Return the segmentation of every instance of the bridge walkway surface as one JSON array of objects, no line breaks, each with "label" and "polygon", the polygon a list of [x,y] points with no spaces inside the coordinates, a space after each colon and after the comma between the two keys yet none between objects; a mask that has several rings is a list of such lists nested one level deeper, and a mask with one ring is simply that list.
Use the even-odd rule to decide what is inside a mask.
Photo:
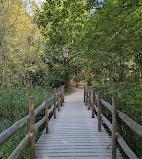
[{"label": "bridge walkway surface", "polygon": [[[56,119],[52,117],[49,123],[49,131],[46,135],[45,129],[43,132],[36,145],[36,159],[110,159],[112,158],[112,154],[111,145],[112,142],[111,138],[102,125],[102,131],[98,133],[98,121],[97,117],[93,118],[91,116],[91,112],[88,108],[83,101],[83,88],[77,88],[70,94],[65,96],[65,100],[64,105],[59,112],[57,110]],[[118,159],[122,159],[122,156],[118,150],[117,151],[117,157]]]}]

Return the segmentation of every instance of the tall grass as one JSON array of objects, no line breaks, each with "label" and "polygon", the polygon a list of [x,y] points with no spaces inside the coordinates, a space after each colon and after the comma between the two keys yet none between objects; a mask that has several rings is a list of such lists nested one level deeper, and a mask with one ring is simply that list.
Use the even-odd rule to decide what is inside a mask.
[{"label": "tall grass", "polygon": [[[0,133],[7,129],[9,127],[17,121],[22,118],[28,115],[28,111],[29,109],[28,104],[28,100],[29,96],[34,96],[35,106],[36,109],[44,100],[45,98],[45,92],[46,90],[40,87],[36,87],[28,91],[26,90],[20,90],[16,89],[12,90],[1,90],[0,93]],[[28,132],[28,125],[26,125],[23,129],[18,132],[12,137],[2,146],[0,148],[0,159],[7,159],[7,158],[10,154],[16,147],[25,136]],[[29,148],[25,149],[20,158],[21,159],[28,159],[29,157],[28,149]],[[51,97],[53,95],[50,91],[49,93],[49,97]],[[38,134],[40,132],[37,132],[37,136]]]}]

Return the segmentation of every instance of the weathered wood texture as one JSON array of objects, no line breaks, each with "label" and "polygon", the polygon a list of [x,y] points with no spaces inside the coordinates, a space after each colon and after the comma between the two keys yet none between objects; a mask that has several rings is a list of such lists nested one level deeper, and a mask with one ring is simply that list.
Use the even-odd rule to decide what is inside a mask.
[{"label": "weathered wood texture", "polygon": [[[91,111],[86,110],[89,109],[86,107],[82,101],[83,91],[83,89],[77,88],[76,88],[75,92],[67,96],[66,95],[64,106],[61,111],[56,113],[56,119],[52,118],[49,123],[49,131],[47,135],[45,131],[44,131],[42,135],[38,141],[36,147],[36,159],[91,159],[109,159],[112,157],[111,148],[111,139],[110,137],[102,126],[102,131],[98,133],[97,124],[97,118],[91,118],[92,114],[91,115]],[[120,153],[117,150],[117,159],[122,158]]]},{"label": "weathered wood texture", "polygon": [[[118,113],[118,117],[126,123],[135,133],[141,137],[142,137],[142,126],[137,123],[124,113],[118,110],[117,113]],[[101,100],[102,105],[104,105],[108,110],[112,112],[112,105],[111,104],[107,102],[102,99]],[[97,98],[97,95],[96,96]]]},{"label": "weathered wood texture", "polygon": [[116,146],[117,132],[117,108],[116,101],[116,97],[114,97],[116,96],[112,97],[112,105],[113,107],[112,111],[113,109],[112,114],[112,159],[116,159]]},{"label": "weathered wood texture", "polygon": [[[8,158],[9,159],[17,159],[18,157],[26,146],[29,141],[30,137],[30,136],[29,132],[26,136],[20,143],[16,148],[11,154]],[[39,128],[41,126],[45,123],[46,119],[45,115],[44,118],[42,118],[39,122],[35,124],[35,130],[36,132]],[[52,106],[48,111],[48,116],[52,113],[54,109],[54,105],[52,105]],[[59,102],[56,102],[56,106],[58,103]]]},{"label": "weathered wood texture", "polygon": [[[30,131],[20,143],[16,148],[10,155],[8,158],[9,159],[17,159],[19,155],[20,155],[22,151],[26,146],[30,139],[31,143],[30,150],[31,148],[30,154],[30,158],[34,159],[35,157],[35,131],[37,131],[41,125],[42,125],[46,122],[45,128],[46,126],[46,132],[47,130],[47,125],[48,117],[50,113],[53,113],[54,107],[54,105],[53,104],[49,110],[48,109],[48,102],[51,102],[54,98],[55,97],[51,97],[48,101],[47,96],[47,92],[45,95],[45,100],[35,111],[34,108],[34,97],[29,97],[29,115],[24,118],[20,120],[14,124],[3,133],[0,134],[2,138],[2,136],[6,131],[6,137],[4,138],[5,139],[0,141],[4,142],[0,144],[2,144],[7,141],[8,139],[9,138],[18,131],[19,129],[20,128],[16,128],[15,131],[17,131],[14,133],[14,132],[13,129],[15,126],[21,126],[20,130],[24,125],[23,124],[26,124],[29,119],[29,131]],[[45,107],[45,115],[38,123],[34,124],[34,117],[37,116],[44,107]],[[11,129],[13,131],[9,133],[7,133],[7,131]],[[58,101],[56,101],[56,105],[58,105]],[[22,120],[22,124],[20,125],[19,124]],[[26,123],[24,123],[25,121],[26,120],[27,120]],[[61,93],[60,91],[60,95],[61,97]]]},{"label": "weathered wood texture", "polygon": [[47,103],[48,97],[48,93],[46,91],[45,96],[45,112],[46,122],[45,123],[46,133],[48,133],[48,101]]},{"label": "weathered wood texture", "polygon": [[86,89],[85,84],[84,86],[84,101],[85,103],[85,99]]},{"label": "weathered wood texture", "polygon": [[16,148],[7,159],[17,159],[21,153],[23,149],[27,146],[28,142],[29,142],[30,134],[28,133],[25,137]]},{"label": "weathered wood texture", "polygon": [[100,133],[101,129],[101,92],[98,92],[97,95],[97,101],[98,113],[97,112],[98,120],[98,130]]},{"label": "weathered wood texture", "polygon": [[35,130],[34,115],[34,98],[35,97],[31,96],[29,98],[29,125],[30,139],[30,159],[35,159]]},{"label": "weathered wood texture", "polygon": [[92,118],[96,117],[95,116],[94,106],[95,104],[95,94],[96,90],[93,88],[92,101]]},{"label": "weathered wood texture", "polygon": [[[118,131],[117,134],[117,140],[119,144],[123,150],[126,155],[131,159],[138,159],[138,158],[135,154],[130,148],[122,137],[119,133]],[[104,114],[101,114],[103,122],[104,122],[111,132],[112,132],[112,125],[108,119],[104,116],[102,115]],[[98,109],[95,105],[95,111],[98,112]]]},{"label": "weathered wood texture", "polygon": [[58,111],[60,111],[60,100],[61,102],[60,97],[60,88],[58,88]]},{"label": "weathered wood texture", "polygon": [[[100,129],[99,127],[100,115],[102,119],[101,119],[107,126],[111,131],[112,133],[112,146],[113,144],[112,153],[112,158],[115,158],[115,148],[113,147],[116,147],[116,138],[117,136],[117,140],[123,150],[127,156],[131,159],[138,159],[138,158],[135,154],[130,148],[125,141],[117,131],[117,120],[116,113],[117,115],[120,119],[121,119],[134,131],[140,136],[142,136],[142,126],[138,124],[133,120],[125,114],[122,112],[115,109],[117,108],[113,109],[112,105],[109,103],[100,98],[99,100],[98,95],[99,94],[95,94],[95,95],[97,98],[97,108],[95,105],[95,111],[97,112],[98,120],[98,130]],[[99,103],[103,103],[101,104],[106,107],[109,111],[111,111],[113,115],[113,119],[116,119],[114,120],[113,121],[113,131],[112,129],[112,125],[109,120],[105,117],[104,117],[102,113],[100,113],[99,107]],[[116,100],[114,99],[112,103],[113,103],[114,107],[115,105],[116,107]],[[93,100],[92,101],[93,103]]]},{"label": "weathered wood texture", "polygon": [[85,102],[87,106],[88,100],[88,86],[86,86],[86,99]]},{"label": "weathered wood texture", "polygon": [[88,110],[92,109],[91,108],[91,85],[89,88],[89,92],[88,105]]},{"label": "weathered wood texture", "polygon": [[[126,155],[131,159],[138,159],[138,158],[135,154],[130,148],[122,137],[119,133],[118,131],[117,134],[117,140],[119,144],[123,150]],[[110,130],[111,132],[112,130],[112,125],[108,119],[102,115],[102,119],[106,125]]]},{"label": "weathered wood texture", "polygon": [[62,89],[62,102],[64,102],[64,84],[61,89]]},{"label": "weathered wood texture", "polygon": [[54,88],[54,120],[56,117],[56,97],[57,99],[56,92],[56,88]]},{"label": "weathered wood texture", "polygon": [[[24,127],[27,123],[29,119],[29,115],[27,115],[27,116],[18,121],[10,127],[0,134],[0,146],[2,145],[12,136],[18,131]],[[42,111],[40,110],[43,110],[45,106],[45,102],[43,102],[39,107],[35,109],[34,113],[35,117]],[[50,97],[52,98],[48,99],[48,102],[51,102],[54,98],[55,97]]]}]

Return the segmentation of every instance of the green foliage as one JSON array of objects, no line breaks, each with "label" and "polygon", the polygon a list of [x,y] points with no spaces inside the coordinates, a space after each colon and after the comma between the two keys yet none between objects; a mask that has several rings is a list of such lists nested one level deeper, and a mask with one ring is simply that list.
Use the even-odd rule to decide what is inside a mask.
[{"label": "green foliage", "polygon": [[[0,91],[0,121],[1,125],[0,129],[0,133],[7,129],[9,127],[14,123],[27,115],[29,110],[28,101],[29,96],[34,96],[35,108],[36,108],[44,101],[46,89],[40,88],[41,87],[36,87],[28,91],[24,90],[20,90],[16,89],[9,91],[6,90]],[[25,136],[28,132],[29,131],[28,126],[27,124],[26,126],[19,131],[12,137],[1,147],[0,154],[0,158],[5,159],[9,156],[11,152],[12,152]],[[29,151],[28,146],[27,147],[23,152],[20,157],[21,158],[29,159],[28,155]],[[49,98],[54,95],[52,92],[49,92]],[[37,139],[39,132],[37,132]]]},{"label": "green foliage", "polygon": [[[142,85],[137,83],[129,83],[131,84],[125,83],[120,83],[120,84],[113,87],[110,85],[94,85],[97,91],[101,91],[101,95],[104,100],[110,103],[112,103],[112,96],[115,94],[117,94],[117,105],[118,109],[126,114],[139,124],[142,125],[142,103],[141,99],[142,97],[142,93],[141,89]],[[142,145],[142,139],[127,126],[126,125],[123,121],[119,119],[118,122],[118,130],[125,140],[126,142],[139,157],[142,157],[142,151],[141,153]],[[106,117],[110,120],[111,120],[111,116],[112,116],[110,112],[102,106],[103,112]]]},{"label": "green foliage", "polygon": [[[77,1],[72,0],[70,1],[59,1],[53,0],[55,1],[47,1],[43,4],[41,12],[37,12],[37,17],[36,15],[35,20],[42,31],[42,33],[46,38],[46,58],[50,61],[48,62],[49,70],[49,79],[48,77],[49,82],[53,85],[58,85],[59,83],[59,53],[60,55],[61,77],[61,82],[65,84],[66,87],[70,86],[69,85],[69,81],[73,76],[75,72],[75,66],[77,62],[78,50],[73,48],[75,47],[73,46],[77,46],[78,39],[81,35],[81,31],[84,27],[84,23],[87,22],[88,18],[88,13],[89,13],[86,9],[86,3],[81,0]],[[64,48],[68,50],[68,57],[64,58],[63,53]]]},{"label": "green foliage", "polygon": [[92,68],[92,73],[94,73],[94,79],[99,82],[116,83],[122,82],[126,80],[130,82],[135,81],[139,81],[142,79],[141,72],[142,68],[141,63],[141,46],[139,42],[141,37],[142,29],[141,31],[142,25],[140,22],[142,18],[142,13],[141,15],[142,9],[141,2],[139,1],[129,2],[131,1],[113,1],[105,1],[104,2],[99,9],[96,9],[93,14],[90,15],[88,22],[85,26],[84,30],[82,32],[82,39],[77,43],[80,45],[80,49],[85,58],[88,59],[88,66]]},{"label": "green foliage", "polygon": [[[44,42],[44,40],[36,24],[33,23],[33,18],[32,13],[36,7],[35,3],[29,4],[25,2],[27,1],[13,0],[8,1],[2,0],[0,6],[0,38],[1,36],[0,45],[0,84],[1,88],[3,88],[7,87],[7,89],[12,86],[19,84],[23,85],[24,84],[27,89],[30,84],[31,74],[43,70],[47,73],[47,67],[45,66],[42,58],[43,54],[43,50],[42,46]],[[30,5],[30,9],[29,11],[29,6]]]},{"label": "green foliage", "polygon": [[[141,0],[103,0],[105,1],[95,0],[84,1],[82,0],[58,0],[46,1],[40,10],[33,1],[28,2],[17,0],[1,0],[0,13],[1,19],[0,24],[0,78],[1,82],[0,85],[2,89],[0,100],[0,113],[4,119],[4,123],[10,123],[2,126],[1,132],[14,122],[24,116],[28,113],[28,96],[31,94],[35,95],[35,100],[38,106],[40,102],[39,96],[43,96],[40,89],[34,92],[39,92],[39,94],[33,94],[33,87],[39,85],[43,87],[47,86],[58,87],[60,82],[68,88],[70,79],[76,78],[77,67],[79,74],[79,79],[88,81],[88,84],[98,83],[97,89],[102,90],[102,95],[105,100],[111,103],[111,96],[116,93],[118,100],[118,109],[127,114],[137,122],[141,124],[142,111],[141,106],[142,90],[142,47],[140,42],[142,35],[142,4]],[[138,137],[136,136],[122,122],[123,128],[128,131],[121,131],[124,138],[126,132],[130,132],[128,136],[134,137],[137,142],[135,148],[130,142],[127,137],[127,141],[140,157],[141,155],[141,144]],[[63,49],[68,49],[68,57],[63,56]],[[111,115],[108,111],[104,109],[106,115],[111,121]],[[5,87],[13,89],[13,91],[8,91],[4,89]],[[26,88],[26,90],[19,91],[14,88],[17,87],[19,89]],[[29,92],[25,91],[29,89]]]}]

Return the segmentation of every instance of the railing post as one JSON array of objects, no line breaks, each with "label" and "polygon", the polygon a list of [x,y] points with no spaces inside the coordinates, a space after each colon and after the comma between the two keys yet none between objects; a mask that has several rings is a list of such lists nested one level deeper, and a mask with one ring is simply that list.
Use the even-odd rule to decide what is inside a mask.
[{"label": "railing post", "polygon": [[61,85],[60,90],[60,96],[61,100],[60,98],[61,107],[63,105],[62,102],[63,104],[62,96],[63,90]]},{"label": "railing post", "polygon": [[60,111],[60,88],[58,88],[58,111]]},{"label": "railing post", "polygon": [[91,85],[89,88],[89,92],[88,105],[88,110],[92,109],[91,108]]},{"label": "railing post", "polygon": [[54,120],[56,117],[56,88],[54,88]]},{"label": "railing post", "polygon": [[34,115],[34,98],[35,97],[31,96],[29,98],[29,125],[30,139],[30,159],[35,159],[35,130]]},{"label": "railing post", "polygon": [[101,92],[99,91],[97,95],[98,99],[97,100],[98,114],[97,112],[98,120],[98,130],[100,133],[101,129]]},{"label": "railing post", "polygon": [[45,96],[45,115],[46,119],[45,123],[46,133],[48,133],[48,102],[47,104],[48,97],[48,93],[46,91]]},{"label": "railing post", "polygon": [[93,87],[93,89],[92,102],[92,118],[96,117],[95,116],[95,111],[94,108],[95,110],[94,104],[95,106],[95,95],[96,91]]},{"label": "railing post", "polygon": [[62,102],[64,102],[64,84],[62,87]]},{"label": "railing post", "polygon": [[85,95],[86,91],[85,84],[84,86],[84,103],[85,101]]},{"label": "railing post", "polygon": [[116,159],[116,147],[117,133],[117,107],[116,100],[116,96],[112,97],[112,107],[113,105],[112,112],[112,159]]},{"label": "railing post", "polygon": [[85,103],[87,106],[88,98],[88,86],[86,86],[86,103]]}]

